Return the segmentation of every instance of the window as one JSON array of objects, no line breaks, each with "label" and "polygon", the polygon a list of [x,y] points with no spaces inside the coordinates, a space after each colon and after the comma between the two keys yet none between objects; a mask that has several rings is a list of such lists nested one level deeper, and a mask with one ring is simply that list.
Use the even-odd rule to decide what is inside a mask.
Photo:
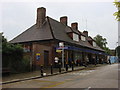
[{"label": "window", "polygon": [[96,47],[96,42],[93,41],[93,46]]},{"label": "window", "polygon": [[81,39],[82,41],[86,41],[86,40],[85,36],[82,36],[81,34]]},{"label": "window", "polygon": [[31,50],[31,46],[29,45],[24,45],[23,48],[24,52],[30,52]]},{"label": "window", "polygon": [[77,34],[73,33],[73,40],[75,41],[79,41],[79,36]]}]

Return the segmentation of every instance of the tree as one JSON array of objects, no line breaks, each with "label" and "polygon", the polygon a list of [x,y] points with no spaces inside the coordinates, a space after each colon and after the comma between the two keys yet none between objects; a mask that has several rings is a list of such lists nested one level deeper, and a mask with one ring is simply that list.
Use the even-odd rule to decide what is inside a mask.
[{"label": "tree", "polygon": [[94,41],[95,40],[97,45],[103,49],[104,49],[105,46],[106,48],[107,41],[106,43],[106,38],[104,38],[100,35],[98,35],[94,37]]},{"label": "tree", "polygon": [[95,40],[97,45],[101,48],[105,50],[106,53],[110,54],[110,50],[107,46],[106,48],[107,42],[106,38],[104,38],[100,35],[98,35],[94,37],[94,41]]},{"label": "tree", "polygon": [[19,45],[10,44],[9,41],[8,43],[6,38],[3,37],[5,36],[2,36],[2,66],[4,67],[8,67],[14,69],[18,68],[16,67],[15,67],[17,63],[18,63],[22,60],[23,56],[23,50],[21,46]]},{"label": "tree", "polygon": [[115,50],[116,52],[117,57],[118,55],[118,61],[120,64],[120,46],[118,46]]},{"label": "tree", "polygon": [[120,8],[119,10],[120,6],[120,1],[116,0],[115,0],[114,4],[118,9],[118,11],[113,14],[116,18],[116,20],[120,21]]},{"label": "tree", "polygon": [[10,69],[12,73],[21,72],[29,71],[30,63],[29,65],[29,60],[27,60],[24,58],[23,57],[23,52],[24,54],[22,46],[19,44],[13,44],[9,43],[5,37],[3,35],[2,38],[2,67],[5,68],[3,67],[8,68]]},{"label": "tree", "polygon": [[120,58],[120,46],[118,46],[115,50],[118,57]]}]

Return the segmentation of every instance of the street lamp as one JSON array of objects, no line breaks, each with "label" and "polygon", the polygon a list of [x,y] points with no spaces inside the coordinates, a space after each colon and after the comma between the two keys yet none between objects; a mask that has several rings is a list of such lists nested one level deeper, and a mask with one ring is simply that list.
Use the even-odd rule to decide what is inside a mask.
[{"label": "street lamp", "polygon": [[[119,20],[118,23],[118,46],[120,46],[120,22]],[[120,10],[120,6],[118,6],[118,13]],[[120,0],[117,1],[120,3]],[[120,20],[120,16],[119,19]]]},{"label": "street lamp", "polygon": [[59,45],[59,46],[62,50],[62,69],[64,69],[64,42],[60,42]]}]

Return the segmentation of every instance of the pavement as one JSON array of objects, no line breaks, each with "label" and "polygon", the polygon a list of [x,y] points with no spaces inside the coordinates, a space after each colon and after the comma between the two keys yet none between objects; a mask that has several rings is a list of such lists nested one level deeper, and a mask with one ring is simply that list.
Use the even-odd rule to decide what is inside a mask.
[{"label": "pavement", "polygon": [[[33,71],[35,72],[30,72],[18,74],[13,74],[9,76],[5,77],[2,77],[2,83],[0,83],[1,84],[5,84],[18,82],[28,80],[40,78],[42,78],[41,75],[40,71]],[[44,73],[46,73],[45,77],[46,75],[46,77],[49,76],[55,75],[67,73],[66,72],[65,70],[60,73],[59,74],[59,69],[58,68],[54,68],[53,70],[53,74],[51,75],[50,70],[51,69],[44,69]],[[74,67],[74,71],[78,70],[89,69],[95,67],[97,67],[102,66],[107,64],[97,64],[99,65],[94,66],[96,65],[89,65],[87,68],[83,66]],[[72,70],[72,68],[68,68],[68,72],[71,72]]]},{"label": "pavement", "polygon": [[[1,86],[4,88],[85,88],[83,89],[81,90],[89,90],[89,89],[91,90],[91,88],[101,88],[101,90],[104,90],[103,88],[108,88],[106,89],[105,90],[120,90],[116,88],[120,87],[118,85],[118,64],[113,64],[111,65],[106,65],[99,67],[97,67],[89,69],[87,68],[83,70],[79,70],[63,74],[61,74],[53,76],[40,78],[28,80],[14,83],[4,84]],[[97,89],[93,89],[95,90]]]}]

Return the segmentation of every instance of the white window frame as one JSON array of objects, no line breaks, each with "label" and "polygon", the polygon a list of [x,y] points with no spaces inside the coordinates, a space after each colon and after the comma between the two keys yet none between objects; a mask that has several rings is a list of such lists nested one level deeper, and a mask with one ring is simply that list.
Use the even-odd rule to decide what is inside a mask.
[{"label": "white window frame", "polygon": [[79,35],[74,33],[73,34],[73,40],[75,41],[79,41]]},{"label": "white window frame", "polygon": [[93,46],[96,47],[96,42],[93,41]]},{"label": "white window frame", "polygon": [[86,37],[82,35],[81,34],[81,39],[82,41],[86,41]]}]

